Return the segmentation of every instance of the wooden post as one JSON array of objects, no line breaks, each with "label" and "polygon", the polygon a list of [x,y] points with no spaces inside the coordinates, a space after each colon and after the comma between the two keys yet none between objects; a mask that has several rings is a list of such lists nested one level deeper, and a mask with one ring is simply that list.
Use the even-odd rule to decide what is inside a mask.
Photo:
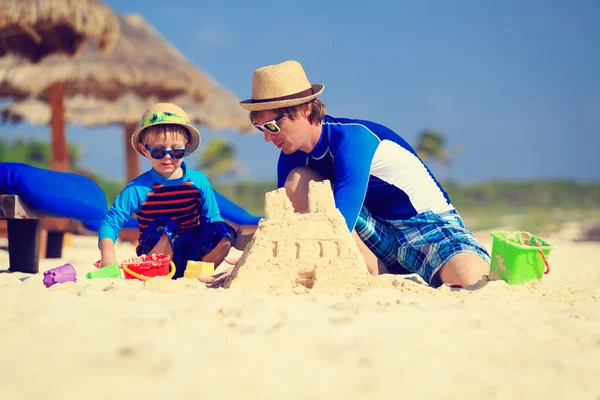
[{"label": "wooden post", "polygon": [[138,154],[133,148],[131,144],[131,139],[133,132],[138,128],[137,124],[133,123],[124,123],[122,125],[124,130],[123,133],[125,150],[125,154],[126,175],[127,183],[140,175],[140,167],[139,163]]},{"label": "wooden post", "polygon": [[38,273],[39,269],[40,243],[38,239],[40,232],[40,221],[36,219],[8,219],[7,223],[8,227],[9,255],[9,270],[12,272]]},{"label": "wooden post", "polygon": [[67,142],[65,132],[65,123],[63,98],[64,94],[64,83],[54,83],[49,87],[48,96],[49,103],[51,110],[51,152],[50,169],[65,172],[70,171]]},{"label": "wooden post", "polygon": [[61,258],[62,254],[63,242],[65,232],[61,231],[48,231],[46,239],[46,252],[41,254],[48,258]]}]

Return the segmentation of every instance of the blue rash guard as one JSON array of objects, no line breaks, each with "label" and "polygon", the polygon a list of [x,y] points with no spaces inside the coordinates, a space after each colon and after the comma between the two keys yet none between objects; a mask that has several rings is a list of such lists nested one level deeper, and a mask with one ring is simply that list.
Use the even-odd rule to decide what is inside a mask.
[{"label": "blue rash guard", "polygon": [[369,121],[340,118],[336,118],[326,115],[323,120],[321,137],[313,150],[309,153],[298,151],[289,155],[281,152],[278,163],[278,186],[282,188],[288,175],[296,167],[308,166],[333,183],[333,189],[336,206],[345,218],[349,231],[353,230],[362,207],[366,206],[373,216],[388,220],[406,220],[424,211],[430,211],[438,213],[454,209],[448,195],[408,143],[396,133],[382,125]]},{"label": "blue rash guard", "polygon": [[187,169],[186,165],[182,162],[183,176],[177,179],[168,180],[152,169],[131,181],[116,198],[111,208],[102,221],[98,234],[100,240],[104,238],[109,238],[116,242],[119,233],[125,223],[131,215],[136,214],[141,235],[151,222],[161,217],[168,217],[173,220],[181,231],[201,225],[214,222],[224,222],[219,211],[213,190],[206,176],[201,172]]}]

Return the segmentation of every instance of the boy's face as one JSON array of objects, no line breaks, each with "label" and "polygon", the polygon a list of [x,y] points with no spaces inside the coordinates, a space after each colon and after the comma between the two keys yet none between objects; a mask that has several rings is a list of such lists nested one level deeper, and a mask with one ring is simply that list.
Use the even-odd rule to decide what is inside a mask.
[{"label": "boy's face", "polygon": [[140,147],[145,156],[149,159],[152,166],[159,174],[166,178],[170,178],[180,170],[183,159],[173,159],[170,154],[166,154],[163,159],[154,159],[144,145],[146,145],[150,148],[155,148],[167,150],[178,149],[183,149],[186,147],[187,141],[181,134],[163,133],[156,135],[146,135],[143,140],[143,143],[140,143]]}]

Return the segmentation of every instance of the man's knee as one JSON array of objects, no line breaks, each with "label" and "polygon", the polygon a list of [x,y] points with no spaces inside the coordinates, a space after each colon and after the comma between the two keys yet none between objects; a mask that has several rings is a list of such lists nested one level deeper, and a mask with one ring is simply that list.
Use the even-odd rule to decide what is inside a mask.
[{"label": "man's knee", "polygon": [[442,283],[455,284],[465,287],[475,284],[486,277],[489,273],[489,263],[478,255],[467,252],[461,252],[450,258],[439,271],[438,275]]},{"label": "man's knee", "polygon": [[372,275],[379,275],[389,273],[388,269],[385,265],[368,247],[355,231],[353,231],[352,236],[357,244],[359,250],[365,261],[367,268],[368,272]]},{"label": "man's knee", "polygon": [[308,210],[308,190],[310,181],[321,181],[325,179],[322,176],[312,169],[308,167],[299,167],[292,170],[288,175],[284,184],[284,186],[286,193],[292,204],[296,212],[300,212]]}]

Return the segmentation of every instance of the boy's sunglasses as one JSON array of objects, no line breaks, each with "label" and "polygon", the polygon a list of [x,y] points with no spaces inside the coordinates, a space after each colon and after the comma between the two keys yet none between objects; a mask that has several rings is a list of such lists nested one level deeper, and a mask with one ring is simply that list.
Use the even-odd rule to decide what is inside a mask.
[{"label": "boy's sunglasses", "polygon": [[253,123],[254,127],[258,129],[259,131],[264,132],[266,131],[273,134],[280,132],[281,128],[277,125],[277,121],[279,121],[282,117],[286,115],[285,113],[281,113],[273,120],[260,124]]},{"label": "boy's sunglasses", "polygon": [[152,158],[158,160],[164,159],[168,153],[171,158],[177,160],[181,159],[185,156],[186,150],[185,148],[174,149],[168,150],[160,148],[151,148],[145,143],[145,148],[149,151]]}]

